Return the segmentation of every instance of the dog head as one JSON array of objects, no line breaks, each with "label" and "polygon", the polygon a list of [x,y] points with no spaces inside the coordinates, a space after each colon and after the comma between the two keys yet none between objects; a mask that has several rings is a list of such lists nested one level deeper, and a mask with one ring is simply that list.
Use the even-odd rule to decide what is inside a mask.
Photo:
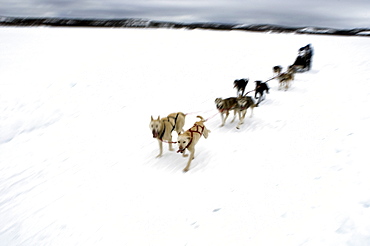
[{"label": "dog head", "polygon": [[244,79],[235,80],[234,83],[234,88],[239,87],[245,87],[249,81],[249,79],[247,78],[242,78]]},{"label": "dog head", "polygon": [[153,119],[152,115],[151,117],[151,121],[149,127],[152,132],[153,136],[153,138],[157,138],[159,135],[160,130],[161,132],[162,126],[162,121],[161,123],[159,115],[157,119]]},{"label": "dog head", "polygon": [[256,85],[256,88],[259,88],[261,86],[262,82],[263,81],[257,80],[259,81],[255,81]]},{"label": "dog head", "polygon": [[177,141],[179,149],[178,151],[179,153],[183,153],[185,150],[189,145],[191,141],[191,137],[189,135],[181,134],[178,137],[178,141]]},{"label": "dog head", "polygon": [[282,71],[282,67],[278,65],[279,66],[274,66],[273,68],[273,72],[276,73],[280,73]]},{"label": "dog head", "polygon": [[219,109],[223,107],[224,102],[222,98],[216,98],[215,101],[216,107]]}]

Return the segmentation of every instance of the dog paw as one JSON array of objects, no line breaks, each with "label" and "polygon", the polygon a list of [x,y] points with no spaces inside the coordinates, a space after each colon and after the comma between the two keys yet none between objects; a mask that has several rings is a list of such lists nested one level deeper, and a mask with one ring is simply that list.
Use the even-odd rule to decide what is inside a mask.
[{"label": "dog paw", "polygon": [[190,170],[188,168],[184,168],[183,171],[184,172],[188,172]]},{"label": "dog paw", "polygon": [[163,155],[161,154],[160,154],[155,157],[158,158],[159,158]]}]

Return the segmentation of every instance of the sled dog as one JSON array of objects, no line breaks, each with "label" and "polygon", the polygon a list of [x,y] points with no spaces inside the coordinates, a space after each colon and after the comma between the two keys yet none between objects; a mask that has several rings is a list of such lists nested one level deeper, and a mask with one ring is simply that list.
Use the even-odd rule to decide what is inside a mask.
[{"label": "sled dog", "polygon": [[172,145],[172,133],[174,130],[179,134],[183,131],[183,127],[185,123],[185,114],[181,112],[177,112],[179,113],[175,113],[169,114],[167,117],[161,118],[158,115],[158,118],[154,120],[152,115],[149,127],[153,135],[154,136],[152,137],[157,139],[159,144],[159,154],[156,156],[158,157],[162,156],[163,150],[163,142],[167,142],[169,145],[169,150],[171,151],[173,150]]},{"label": "sled dog", "polygon": [[297,67],[293,65],[290,65],[290,67],[289,65],[286,73],[291,74],[292,78],[293,81],[294,79],[295,74],[297,71]]},{"label": "sled dog", "polygon": [[284,88],[285,90],[285,91],[289,89],[291,85],[291,83],[294,79],[294,74],[291,70],[290,72],[285,72],[280,74],[277,78],[279,82],[279,87],[278,89],[280,90]]},{"label": "sled dog", "polygon": [[237,99],[239,119],[239,122],[236,128],[239,129],[240,129],[240,125],[244,123],[244,119],[248,108],[252,109],[251,110],[251,114],[250,117],[254,116],[253,115],[253,110],[256,105],[253,99],[249,96],[244,96],[246,97],[238,97]]},{"label": "sled dog", "polygon": [[229,113],[232,109],[234,112],[234,117],[232,121],[232,123],[235,119],[237,110],[236,108],[237,104],[237,100],[235,97],[232,97],[224,99],[220,98],[216,98],[215,101],[216,106],[220,113],[222,122],[221,127],[224,126],[227,119],[229,115]]},{"label": "sled dog", "polygon": [[234,88],[238,89],[237,90],[237,96],[243,96],[245,91],[245,89],[249,81],[249,79],[245,79],[245,78],[243,79],[235,80],[234,83]]},{"label": "sled dog", "polygon": [[204,136],[204,138],[208,138],[208,134],[211,132],[205,127],[204,122],[206,121],[200,116],[196,116],[201,120],[195,123],[191,128],[178,136],[178,146],[179,148],[178,152],[181,153],[185,157],[189,156],[185,153],[185,152],[187,148],[190,153],[190,155],[186,166],[183,170],[185,173],[189,170],[191,162],[194,158],[195,148],[195,146],[201,137],[202,136]]},{"label": "sled dog", "polygon": [[282,71],[282,67],[279,65],[275,66],[273,68],[273,74],[276,75],[280,75]]},{"label": "sled dog", "polygon": [[[259,80],[254,82],[256,83],[255,91],[255,99],[258,99],[258,101],[256,105],[256,107],[258,107],[260,102],[261,102],[266,99],[264,98],[266,97],[265,92],[268,93],[269,93],[269,88],[266,82],[263,82]],[[259,98],[258,96],[259,94]]]}]

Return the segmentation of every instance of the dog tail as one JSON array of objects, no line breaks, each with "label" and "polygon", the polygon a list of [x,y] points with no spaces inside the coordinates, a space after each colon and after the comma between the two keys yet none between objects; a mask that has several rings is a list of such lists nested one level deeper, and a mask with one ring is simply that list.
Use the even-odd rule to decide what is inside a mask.
[{"label": "dog tail", "polygon": [[205,122],[206,121],[203,117],[198,115],[197,117],[200,118],[201,122]]}]

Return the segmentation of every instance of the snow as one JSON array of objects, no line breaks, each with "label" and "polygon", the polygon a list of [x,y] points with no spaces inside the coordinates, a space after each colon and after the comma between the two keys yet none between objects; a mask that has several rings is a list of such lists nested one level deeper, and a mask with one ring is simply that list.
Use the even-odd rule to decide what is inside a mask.
[{"label": "snow", "polygon": [[[0,213],[0,245],[214,245],[355,246],[370,245],[370,188],[368,152],[370,113],[370,44],[366,37],[346,37],[195,30],[67,28],[0,28]],[[294,61],[298,48],[310,43],[314,46],[313,70],[298,74],[289,91],[279,91],[276,79],[269,82],[270,92],[250,119],[250,111],[240,130],[236,129],[237,121],[220,128],[221,120],[214,106],[214,98],[236,96],[232,84],[235,79],[250,78],[247,91],[252,90],[255,80],[266,80],[272,77],[272,67],[276,65],[288,66]],[[158,144],[149,131],[150,116],[163,116],[178,111],[187,113],[185,129],[191,128],[198,114],[208,119],[206,125],[211,131],[209,138],[200,140],[189,172],[183,173],[187,160],[165,145],[163,157],[157,158]]]},{"label": "snow", "polygon": [[370,35],[370,31],[362,31],[357,34],[359,35],[365,35],[363,36],[367,35]]}]

